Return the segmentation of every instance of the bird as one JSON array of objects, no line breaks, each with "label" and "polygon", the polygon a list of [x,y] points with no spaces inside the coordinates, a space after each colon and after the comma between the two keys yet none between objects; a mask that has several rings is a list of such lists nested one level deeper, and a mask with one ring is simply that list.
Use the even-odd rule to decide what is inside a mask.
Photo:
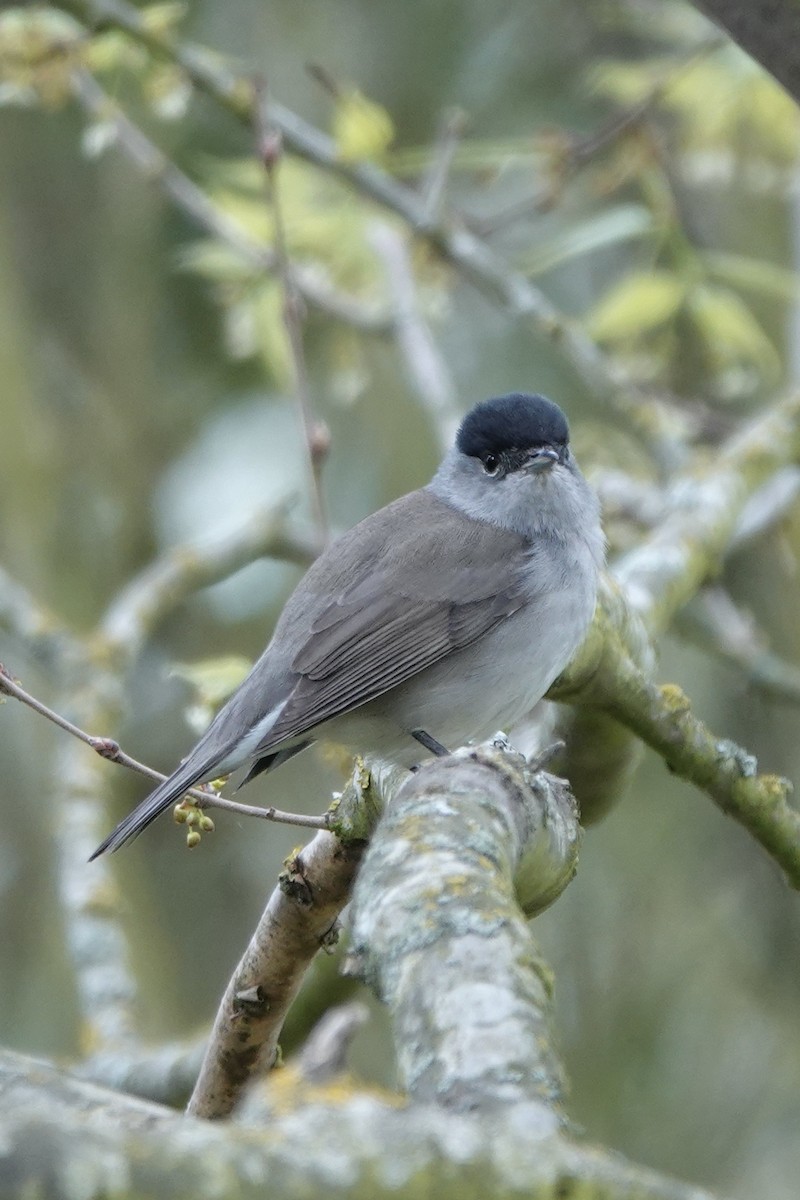
[{"label": "bird", "polygon": [[415,767],[425,751],[441,754],[500,729],[509,729],[533,708],[576,653],[591,624],[605,549],[598,501],[570,450],[568,421],[560,407],[542,395],[514,392],[476,403],[461,421],[455,440],[429,484],[388,504],[333,541],[313,563],[287,601],[265,651],[177,769],[120,822],[95,851],[91,859],[129,842],[193,786],[248,767],[243,783],[286,762],[318,740],[334,742],[355,754],[368,753],[401,766]]}]

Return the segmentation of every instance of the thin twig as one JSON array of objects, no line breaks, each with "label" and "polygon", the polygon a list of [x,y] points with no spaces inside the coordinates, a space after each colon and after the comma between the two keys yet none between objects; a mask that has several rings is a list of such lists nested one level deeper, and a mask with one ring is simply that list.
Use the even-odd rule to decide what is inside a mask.
[{"label": "thin twig", "polygon": [[[251,237],[247,230],[211,201],[206,193],[170,160],[121,109],[87,70],[74,70],[72,77],[74,95],[93,119],[113,126],[116,142],[147,178],[157,183],[170,200],[201,229],[225,244],[256,272],[273,274],[278,271],[278,260],[274,250]],[[295,284],[307,304],[329,316],[363,332],[384,333],[389,329],[386,315],[352,297],[338,291],[321,279],[318,269],[295,266],[294,271]]]},{"label": "thin twig", "polygon": [[557,143],[553,176],[545,188],[515,201],[478,220],[470,219],[470,227],[482,236],[486,237],[533,213],[544,213],[553,207],[566,184],[601,153],[618,142],[625,135],[641,126],[663,99],[666,92],[688,71],[704,58],[726,44],[724,39],[714,36],[693,50],[688,58],[665,72],[641,100],[614,114],[596,130],[584,136],[565,136],[564,140]]},{"label": "thin twig", "polygon": [[327,540],[329,531],[321,474],[330,443],[328,428],[313,414],[303,341],[303,327],[304,307],[290,259],[279,179],[282,150],[282,135],[270,116],[269,97],[265,87],[255,89],[253,115],[258,145],[259,157],[264,167],[269,201],[272,210],[274,233],[274,250],[277,272],[283,292],[283,317],[289,345],[294,378],[293,394],[301,417],[312,488],[312,507],[316,524],[323,543]]},{"label": "thin twig", "polygon": [[753,617],[741,609],[725,589],[718,586],[710,586],[699,592],[686,607],[677,614],[675,628],[679,634],[737,669],[748,687],[768,698],[784,704],[800,705],[800,667],[781,658],[769,648],[766,636],[758,627]]},{"label": "thin twig", "polygon": [[370,230],[369,240],[383,261],[393,306],[393,327],[400,351],[401,360],[410,381],[420,399],[433,418],[440,446],[443,451],[451,446],[461,415],[455,385],[445,362],[419,309],[406,239],[385,222],[375,222]]},{"label": "thin twig", "polygon": [[[342,161],[334,140],[273,99],[270,103],[270,119],[292,152],[352,186],[357,192],[398,215],[415,235],[424,238],[432,249],[467,280],[516,318],[530,321],[541,336],[558,346],[599,403],[607,405],[629,423],[663,470],[673,467],[684,458],[685,447],[668,414],[654,408],[575,322],[566,317],[524,273],[511,266],[484,241],[447,213],[432,221],[418,193],[400,183],[374,163]],[[251,127],[256,99],[256,85],[201,49],[154,30],[128,0],[61,0],[61,6],[89,25],[100,24],[122,30],[155,55],[177,63],[196,87],[207,93],[238,120]]]},{"label": "thin twig", "polygon": [[428,221],[438,221],[442,213],[446,188],[454,157],[466,125],[466,115],[463,110],[457,108],[448,110],[442,115],[434,144],[432,158],[420,190],[424,214]]},{"label": "thin twig", "polygon": [[[125,753],[114,739],[89,734],[24,690],[4,666],[0,663],[0,693],[13,697],[87,745],[103,758],[158,782],[163,781],[168,777]],[[329,827],[328,815],[317,817],[310,815],[286,813],[272,807],[264,809],[243,804],[223,798],[215,792],[192,787],[186,793],[199,808],[216,808],[275,822],[323,830]]]}]

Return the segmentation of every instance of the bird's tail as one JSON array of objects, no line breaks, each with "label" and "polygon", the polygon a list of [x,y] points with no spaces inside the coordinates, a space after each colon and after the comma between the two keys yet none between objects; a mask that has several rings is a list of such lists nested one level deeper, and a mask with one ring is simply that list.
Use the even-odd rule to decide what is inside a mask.
[{"label": "bird's tail", "polygon": [[135,837],[200,780],[208,777],[208,769],[214,765],[203,759],[199,762],[193,754],[169,777],[160,784],[130,813],[125,817],[91,855],[89,861],[92,861],[107,851],[115,851],[127,842]]}]

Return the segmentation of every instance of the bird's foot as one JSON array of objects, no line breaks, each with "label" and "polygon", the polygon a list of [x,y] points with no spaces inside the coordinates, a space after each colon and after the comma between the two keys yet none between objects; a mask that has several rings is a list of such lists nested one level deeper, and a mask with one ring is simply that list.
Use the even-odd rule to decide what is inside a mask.
[{"label": "bird's foot", "polygon": [[411,730],[411,736],[429,751],[438,757],[445,757],[450,755],[450,751],[423,729]]},{"label": "bird's foot", "polygon": [[565,743],[561,741],[556,741],[544,747],[532,756],[526,758],[510,741],[504,731],[499,731],[490,739],[489,744],[493,749],[518,757],[526,762],[528,769],[534,773],[544,769],[565,747]]}]

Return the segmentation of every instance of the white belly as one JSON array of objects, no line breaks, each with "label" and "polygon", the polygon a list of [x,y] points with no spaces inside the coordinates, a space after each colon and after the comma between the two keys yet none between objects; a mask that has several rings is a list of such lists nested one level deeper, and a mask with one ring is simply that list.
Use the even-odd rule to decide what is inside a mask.
[{"label": "white belly", "polygon": [[455,749],[470,740],[488,737],[499,729],[508,730],[533,708],[567,665],[585,636],[594,608],[594,588],[573,586],[567,591],[553,591],[546,600],[540,596],[471,645],[451,655],[380,698],[320,728],[319,734],[358,752],[370,752],[408,766],[420,760],[425,753],[410,735],[412,730],[422,729],[449,749]]}]

